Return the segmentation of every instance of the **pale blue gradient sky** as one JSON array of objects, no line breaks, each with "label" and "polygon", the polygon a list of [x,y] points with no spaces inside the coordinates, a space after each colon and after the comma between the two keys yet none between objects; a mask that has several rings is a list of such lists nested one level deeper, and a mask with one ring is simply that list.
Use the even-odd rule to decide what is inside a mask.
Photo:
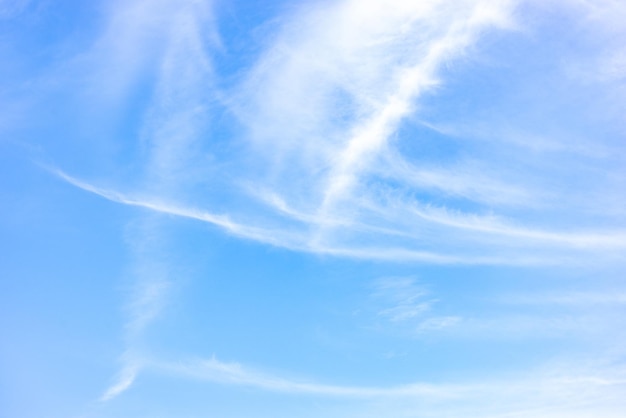
[{"label": "pale blue gradient sky", "polygon": [[80,2],[72,0],[0,1],[0,416],[35,418],[218,417],[437,418],[450,417],[617,418],[626,415],[626,76],[626,6],[622,1],[428,0],[270,2],[141,0]]}]

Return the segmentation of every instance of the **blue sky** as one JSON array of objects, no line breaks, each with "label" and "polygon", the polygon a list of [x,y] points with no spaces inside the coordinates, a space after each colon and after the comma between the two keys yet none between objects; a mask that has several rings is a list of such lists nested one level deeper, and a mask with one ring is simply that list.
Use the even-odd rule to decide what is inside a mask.
[{"label": "blue sky", "polygon": [[549,418],[623,417],[626,412],[626,26],[626,4],[616,0],[408,0],[278,1],[140,0],[79,2],[72,0],[0,0],[0,415],[14,417],[88,418],[165,417],[485,418],[518,417]]}]

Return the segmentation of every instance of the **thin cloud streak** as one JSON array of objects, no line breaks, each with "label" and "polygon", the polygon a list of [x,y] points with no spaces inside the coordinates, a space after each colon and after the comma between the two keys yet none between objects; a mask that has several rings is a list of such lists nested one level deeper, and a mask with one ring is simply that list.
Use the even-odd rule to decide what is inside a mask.
[{"label": "thin cloud streak", "polygon": [[106,402],[116,397],[131,387],[139,373],[140,367],[139,363],[133,362],[127,362],[119,373],[116,383],[109,387],[99,399],[102,402]]},{"label": "thin cloud streak", "polygon": [[419,383],[386,388],[382,387],[359,387],[330,385],[297,381],[269,375],[250,370],[237,363],[229,363],[221,362],[214,357],[210,359],[184,363],[159,364],[154,366],[167,372],[223,384],[254,387],[260,389],[275,392],[342,397],[370,398],[375,397],[429,397],[441,399],[448,399],[457,397],[461,394],[476,389],[472,388],[450,386],[441,388],[434,385]]},{"label": "thin cloud streak", "polygon": [[[548,366],[520,375],[453,384],[440,384],[418,383],[384,387],[346,386],[324,384],[303,380],[289,379],[252,370],[237,363],[226,363],[214,358],[154,364],[153,368],[172,376],[216,383],[226,385],[243,387],[295,396],[325,397],[386,405],[387,412],[399,416],[415,417],[416,407],[419,406],[419,416],[436,417],[465,414],[488,417],[525,416],[530,413],[537,417],[571,416],[566,413],[585,408],[596,411],[600,409],[615,412],[625,405],[620,396],[626,384],[625,368],[617,364],[613,367],[589,369],[583,366]],[[403,405],[413,412],[409,414],[403,414]],[[579,417],[590,417],[594,414],[580,413]]]},{"label": "thin cloud streak", "polygon": [[[55,174],[72,185],[111,201],[131,206],[139,207],[160,213],[201,221],[220,227],[232,235],[292,250],[351,258],[396,261],[418,261],[439,264],[482,264],[505,265],[535,265],[561,263],[564,259],[548,259],[534,254],[512,257],[500,258],[496,256],[458,256],[426,251],[421,251],[397,247],[345,247],[326,245],[311,245],[307,240],[307,235],[276,229],[266,229],[238,223],[232,220],[227,215],[215,214],[201,210],[127,196],[118,192],[99,188],[74,178],[58,170],[54,170]],[[578,247],[590,250],[620,249],[626,245],[621,235],[614,236],[595,234],[559,234],[540,231],[522,230],[477,224],[463,224],[445,219],[440,222],[466,228],[497,233],[505,236],[526,238],[537,241],[552,242],[574,248]],[[420,214],[427,218],[432,216],[425,214]],[[569,262],[576,262],[572,257]]]}]

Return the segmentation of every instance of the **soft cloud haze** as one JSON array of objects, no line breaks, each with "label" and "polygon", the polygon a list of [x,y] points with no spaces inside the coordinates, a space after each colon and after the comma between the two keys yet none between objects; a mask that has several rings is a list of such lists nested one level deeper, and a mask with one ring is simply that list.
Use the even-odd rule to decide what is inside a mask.
[{"label": "soft cloud haze", "polygon": [[626,412],[625,387],[626,139],[626,7],[620,1],[442,0],[264,2],[139,0],[90,3],[0,0],[0,96],[1,214],[0,313],[3,345],[0,349],[0,415],[27,417],[478,417],[622,417]]}]

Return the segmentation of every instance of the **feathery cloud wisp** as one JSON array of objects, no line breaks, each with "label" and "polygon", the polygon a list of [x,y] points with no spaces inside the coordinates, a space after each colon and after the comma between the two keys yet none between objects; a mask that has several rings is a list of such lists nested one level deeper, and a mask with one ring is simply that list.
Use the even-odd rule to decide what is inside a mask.
[{"label": "feathery cloud wisp", "polygon": [[[540,186],[552,181],[552,171],[542,168],[531,183],[526,172],[504,168],[518,163],[510,154],[504,162],[497,161],[483,145],[469,144],[471,157],[452,162],[427,153],[402,152],[403,146],[430,142],[425,133],[408,129],[423,103],[445,85],[448,68],[462,62],[484,37],[496,30],[514,28],[516,1],[463,1],[452,7],[446,1],[398,2],[394,7],[374,1],[359,2],[347,1],[298,7],[234,90],[220,92],[238,119],[240,136],[233,139],[227,153],[205,123],[210,107],[201,92],[211,67],[193,21],[183,15],[178,19],[162,69],[161,84],[143,130],[150,151],[144,191],[137,193],[150,199],[130,198],[80,182],[83,188],[118,202],[209,222],[239,236],[295,250],[349,257],[473,264],[565,264],[584,261],[580,253],[591,253],[608,261],[619,259],[626,244],[626,233],[618,215],[610,228],[593,226],[594,218],[573,204],[558,205],[558,200],[571,201],[576,188],[572,183],[558,193]],[[207,173],[207,161],[217,161],[229,169],[228,176]],[[574,173],[579,167],[563,156],[564,171]],[[553,155],[534,160],[533,165],[553,165]],[[217,194],[213,197],[202,192],[208,183]],[[197,159],[198,152],[206,152],[213,160]],[[599,163],[591,161],[585,169],[594,171]],[[442,134],[442,141],[460,141]],[[559,228],[548,226],[553,219]]]}]

